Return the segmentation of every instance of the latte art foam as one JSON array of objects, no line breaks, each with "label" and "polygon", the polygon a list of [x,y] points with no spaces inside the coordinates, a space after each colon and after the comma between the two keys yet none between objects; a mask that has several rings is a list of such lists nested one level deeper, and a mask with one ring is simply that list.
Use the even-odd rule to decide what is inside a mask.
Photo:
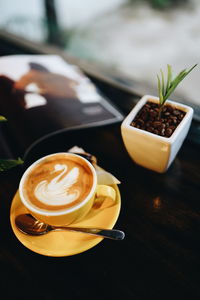
[{"label": "latte art foam", "polygon": [[87,164],[77,158],[70,159],[61,154],[55,158],[50,157],[43,161],[39,164],[35,166],[25,180],[23,192],[25,196],[28,200],[30,204],[40,209],[47,210],[62,210],[73,206],[79,203],[85,199],[89,193],[92,187],[93,183],[93,178],[92,173]]},{"label": "latte art foam", "polygon": [[73,190],[75,191],[70,193],[69,189],[77,182],[79,175],[79,169],[75,166],[71,171],[67,173],[68,168],[67,165],[62,165],[56,164],[54,168],[55,170],[51,173],[54,173],[59,170],[63,171],[48,183],[47,179],[42,181],[35,187],[34,194],[37,199],[43,203],[47,204],[48,205],[61,205],[68,204],[78,199],[80,192],[78,188]]}]

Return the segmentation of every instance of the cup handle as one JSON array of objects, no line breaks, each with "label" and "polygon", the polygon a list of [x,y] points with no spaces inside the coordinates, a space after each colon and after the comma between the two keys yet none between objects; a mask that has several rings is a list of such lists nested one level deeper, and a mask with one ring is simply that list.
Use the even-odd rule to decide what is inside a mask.
[{"label": "cup handle", "polygon": [[113,205],[115,203],[116,197],[116,193],[115,189],[110,186],[106,185],[97,185],[96,194],[96,195],[93,207],[97,209],[101,208],[106,208]]}]

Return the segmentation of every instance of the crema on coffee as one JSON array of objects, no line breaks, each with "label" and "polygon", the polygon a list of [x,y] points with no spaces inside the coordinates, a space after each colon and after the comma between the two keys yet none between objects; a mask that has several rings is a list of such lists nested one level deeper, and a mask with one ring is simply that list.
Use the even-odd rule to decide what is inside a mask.
[{"label": "crema on coffee", "polygon": [[47,157],[34,166],[30,172],[27,175],[23,185],[23,195],[33,207],[48,211],[56,211],[70,208],[82,202],[89,194],[93,185],[93,175],[91,170],[86,163],[81,158],[73,156],[72,157],[62,154],[58,154],[55,156],[51,156]]}]

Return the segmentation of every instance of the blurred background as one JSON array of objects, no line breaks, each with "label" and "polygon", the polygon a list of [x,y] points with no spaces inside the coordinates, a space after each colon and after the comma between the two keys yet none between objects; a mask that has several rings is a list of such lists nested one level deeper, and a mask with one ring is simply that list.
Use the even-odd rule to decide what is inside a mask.
[{"label": "blurred background", "polygon": [[[1,17],[0,22],[0,29],[13,33],[18,36],[40,44],[46,44],[55,45],[66,52],[91,64],[95,65],[97,69],[102,70],[117,80],[129,86],[137,84],[142,94],[157,93],[157,75],[162,67],[165,72],[167,64],[171,64],[175,73],[200,62],[200,0],[103,0],[99,1],[87,0],[52,0],[48,1],[36,0],[0,0]],[[177,89],[175,94],[171,98],[184,99],[198,106],[200,105],[199,92],[200,65],[199,64]]]}]

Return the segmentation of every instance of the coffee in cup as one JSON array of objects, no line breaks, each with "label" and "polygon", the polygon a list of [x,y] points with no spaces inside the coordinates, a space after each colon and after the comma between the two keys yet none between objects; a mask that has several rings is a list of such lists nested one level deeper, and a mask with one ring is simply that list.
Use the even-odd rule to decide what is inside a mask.
[{"label": "coffee in cup", "polygon": [[100,198],[108,197],[115,201],[115,191],[112,187],[104,185],[97,185],[97,177],[95,169],[89,161],[78,155],[70,153],[55,153],[42,158],[31,165],[25,172],[20,182],[19,191],[21,200],[23,203],[33,216],[44,222],[54,225],[65,225],[84,217],[90,210],[94,202],[96,195]]}]

